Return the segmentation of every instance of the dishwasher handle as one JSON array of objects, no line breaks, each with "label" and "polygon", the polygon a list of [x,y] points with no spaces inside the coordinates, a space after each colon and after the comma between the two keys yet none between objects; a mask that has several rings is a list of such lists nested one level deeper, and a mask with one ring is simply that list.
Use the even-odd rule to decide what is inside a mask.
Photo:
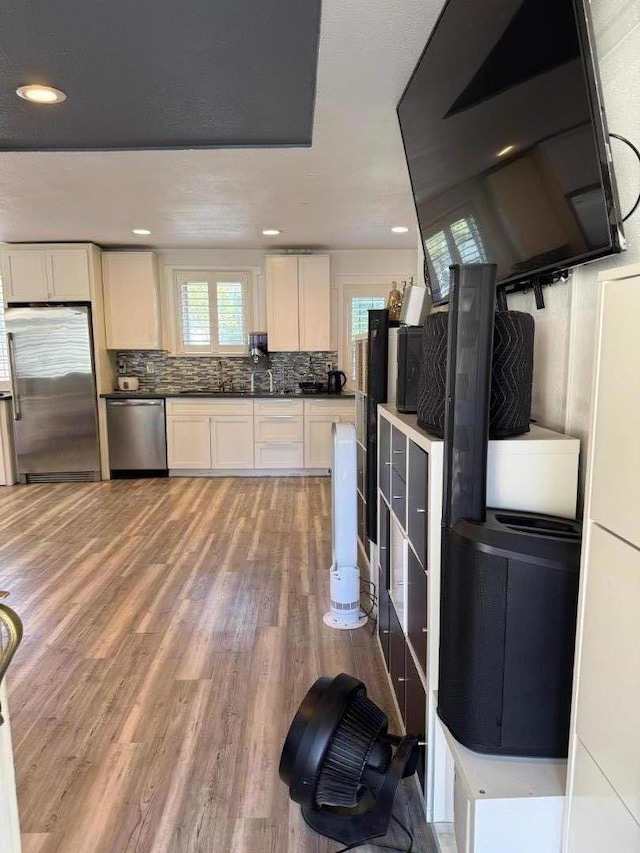
[{"label": "dishwasher handle", "polygon": [[165,401],[152,399],[154,400],[108,400],[106,405],[119,407],[128,406],[162,406]]}]

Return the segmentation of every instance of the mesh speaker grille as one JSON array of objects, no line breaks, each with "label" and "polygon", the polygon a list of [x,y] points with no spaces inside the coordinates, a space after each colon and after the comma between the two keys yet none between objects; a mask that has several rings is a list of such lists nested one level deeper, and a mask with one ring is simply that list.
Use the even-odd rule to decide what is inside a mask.
[{"label": "mesh speaker grille", "polygon": [[386,715],[366,697],[364,690],[355,698],[344,715],[335,732],[324,759],[318,779],[316,791],[316,802],[318,806],[325,805],[345,807],[352,807],[358,804],[362,776],[371,750],[380,733],[386,730],[388,723]]},{"label": "mesh speaker grille", "polygon": [[[495,320],[492,371],[490,415],[490,438],[502,438],[528,432],[531,414],[534,338],[535,325],[532,315],[522,312],[508,311],[496,313]],[[443,438],[444,432],[448,327],[448,312],[440,312],[429,315],[424,325],[420,387],[417,414],[419,425],[433,435]]]}]

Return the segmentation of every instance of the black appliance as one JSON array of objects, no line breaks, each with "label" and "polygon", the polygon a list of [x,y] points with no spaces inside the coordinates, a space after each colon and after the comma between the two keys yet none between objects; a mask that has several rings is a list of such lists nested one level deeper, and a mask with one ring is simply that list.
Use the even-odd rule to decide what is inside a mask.
[{"label": "black appliance", "polygon": [[483,752],[547,757],[567,755],[581,540],[580,522],[538,514],[486,509],[489,394],[495,307],[495,265],[454,266],[449,317],[443,518],[439,689],[438,714],[457,740],[469,748]]},{"label": "black appliance", "polygon": [[347,378],[344,372],[337,370],[333,371],[329,371],[327,375],[327,392],[331,394],[340,394],[346,383]]},{"label": "black appliance", "polygon": [[259,364],[263,366],[267,365],[269,361],[268,340],[268,336],[267,332],[250,332],[248,335],[248,344],[250,356],[255,365]]},{"label": "black appliance", "polygon": [[398,360],[396,395],[396,407],[398,411],[405,413],[415,413],[417,410],[420,374],[422,359],[423,328],[419,326],[401,326],[397,332]]},{"label": "black appliance", "polygon": [[376,544],[377,541],[377,446],[378,404],[387,402],[388,341],[389,331],[389,311],[385,309],[371,309],[368,313],[367,371],[366,402],[366,449],[367,453],[365,470],[366,528],[366,537]]},{"label": "black appliance", "polygon": [[[528,432],[530,428],[533,370],[535,324],[532,315],[523,312],[501,311],[494,315],[493,351],[491,374],[490,421],[489,434],[492,439],[510,437]],[[443,311],[430,314],[424,325],[417,416],[419,426],[439,438],[444,436],[448,325],[448,314]]]},{"label": "black appliance", "polygon": [[625,247],[602,102],[587,0],[448,0],[398,105],[398,115],[425,254],[425,265],[433,301],[438,305],[449,298],[449,264],[492,261],[498,264],[497,279],[512,289],[545,273],[550,275],[573,265],[617,252]]},{"label": "black appliance", "polygon": [[319,833],[349,845],[362,844],[368,840],[381,837],[387,832],[396,791],[401,779],[414,774],[418,756],[418,739],[409,735],[401,737],[387,734],[388,718],[368,697],[365,684],[350,675],[342,673],[334,678],[326,677],[318,679],[307,693],[294,718],[284,743],[279,766],[279,776],[289,788],[290,798],[302,805],[302,815],[307,824]]}]

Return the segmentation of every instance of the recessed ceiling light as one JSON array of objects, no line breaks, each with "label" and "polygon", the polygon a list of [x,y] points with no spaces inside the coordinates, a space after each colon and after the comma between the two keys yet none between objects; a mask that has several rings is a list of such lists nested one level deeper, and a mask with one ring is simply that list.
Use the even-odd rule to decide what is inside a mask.
[{"label": "recessed ceiling light", "polygon": [[277,229],[265,229],[261,231],[264,236],[277,236],[281,234],[281,231]]},{"label": "recessed ceiling light", "polygon": [[498,157],[502,157],[514,150],[515,146],[511,144],[498,151],[496,156]]},{"label": "recessed ceiling light", "polygon": [[132,229],[132,233],[137,235],[146,236],[151,234],[151,231],[147,229],[137,228],[136,229]]},{"label": "recessed ceiling light", "polygon": [[55,104],[63,102],[67,97],[65,93],[60,90],[49,86],[38,84],[31,84],[29,85],[21,86],[16,89],[16,94],[23,99],[38,104]]},{"label": "recessed ceiling light", "polygon": [[391,228],[392,233],[399,233],[397,234],[406,233],[409,231],[409,228],[405,226],[396,226]]}]

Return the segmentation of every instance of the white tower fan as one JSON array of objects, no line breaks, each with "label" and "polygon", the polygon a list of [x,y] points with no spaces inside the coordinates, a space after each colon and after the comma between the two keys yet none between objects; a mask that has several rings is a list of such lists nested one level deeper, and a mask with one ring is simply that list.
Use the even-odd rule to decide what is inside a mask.
[{"label": "white tower fan", "polygon": [[331,608],[323,617],[324,624],[334,628],[345,630],[358,628],[366,624],[367,618],[362,612],[360,604],[360,574],[357,562],[357,476],[356,431],[353,423],[333,423],[332,428],[333,458],[332,479],[332,564],[330,572],[330,590]]}]

